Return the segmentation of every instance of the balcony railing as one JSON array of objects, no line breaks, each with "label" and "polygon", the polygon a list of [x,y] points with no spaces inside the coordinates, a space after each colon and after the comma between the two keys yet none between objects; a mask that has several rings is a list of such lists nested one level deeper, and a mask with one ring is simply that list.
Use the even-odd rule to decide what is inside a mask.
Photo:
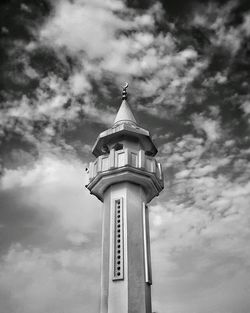
[{"label": "balcony railing", "polygon": [[90,163],[89,168],[89,181],[93,180],[99,173],[109,171],[114,169],[128,166],[143,170],[155,174],[158,179],[162,181],[163,180],[161,164],[157,162],[154,158],[146,155],[145,154],[144,150],[135,151],[127,148],[120,150],[116,151],[113,149],[111,149],[109,154],[99,156],[95,161]]}]

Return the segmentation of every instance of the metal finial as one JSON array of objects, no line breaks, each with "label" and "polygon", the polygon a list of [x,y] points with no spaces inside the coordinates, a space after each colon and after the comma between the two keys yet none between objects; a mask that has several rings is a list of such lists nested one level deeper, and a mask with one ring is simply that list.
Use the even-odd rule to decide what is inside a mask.
[{"label": "metal finial", "polygon": [[127,92],[128,84],[126,81],[124,88],[123,86],[122,95],[122,100],[127,100]]}]

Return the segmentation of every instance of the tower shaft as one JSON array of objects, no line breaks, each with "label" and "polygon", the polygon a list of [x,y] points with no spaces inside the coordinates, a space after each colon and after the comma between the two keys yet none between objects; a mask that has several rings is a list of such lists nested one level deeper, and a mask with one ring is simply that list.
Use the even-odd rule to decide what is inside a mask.
[{"label": "tower shaft", "polygon": [[107,189],[104,195],[103,214],[102,268],[101,287],[101,313],[151,313],[151,297],[150,292],[151,276],[149,242],[148,217],[145,192],[141,186],[128,182],[112,185]]}]

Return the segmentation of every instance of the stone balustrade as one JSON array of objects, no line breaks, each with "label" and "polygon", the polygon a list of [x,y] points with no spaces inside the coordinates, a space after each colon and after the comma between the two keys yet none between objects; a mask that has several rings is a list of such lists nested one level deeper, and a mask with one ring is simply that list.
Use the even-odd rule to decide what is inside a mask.
[{"label": "stone balustrade", "polygon": [[95,161],[90,163],[89,168],[89,178],[90,182],[100,173],[106,172],[115,169],[125,167],[131,167],[135,168],[152,173],[161,181],[163,180],[162,169],[161,164],[157,162],[154,158],[146,155],[145,154],[144,150],[137,151],[136,151],[128,148],[116,151],[113,149],[111,149],[109,154],[99,156]]}]

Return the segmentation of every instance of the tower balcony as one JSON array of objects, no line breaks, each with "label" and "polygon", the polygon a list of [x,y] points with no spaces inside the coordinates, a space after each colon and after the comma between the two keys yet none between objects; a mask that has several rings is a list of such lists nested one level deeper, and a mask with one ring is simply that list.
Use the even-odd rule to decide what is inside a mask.
[{"label": "tower balcony", "polygon": [[105,190],[112,184],[126,181],[141,185],[144,187],[148,202],[158,195],[163,188],[164,187],[162,169],[161,164],[157,162],[154,158],[146,155],[144,150],[133,150],[129,148],[125,148],[117,151],[111,149],[109,154],[100,156],[93,162],[89,163],[89,182],[86,187],[99,199],[103,202],[103,195]]}]

